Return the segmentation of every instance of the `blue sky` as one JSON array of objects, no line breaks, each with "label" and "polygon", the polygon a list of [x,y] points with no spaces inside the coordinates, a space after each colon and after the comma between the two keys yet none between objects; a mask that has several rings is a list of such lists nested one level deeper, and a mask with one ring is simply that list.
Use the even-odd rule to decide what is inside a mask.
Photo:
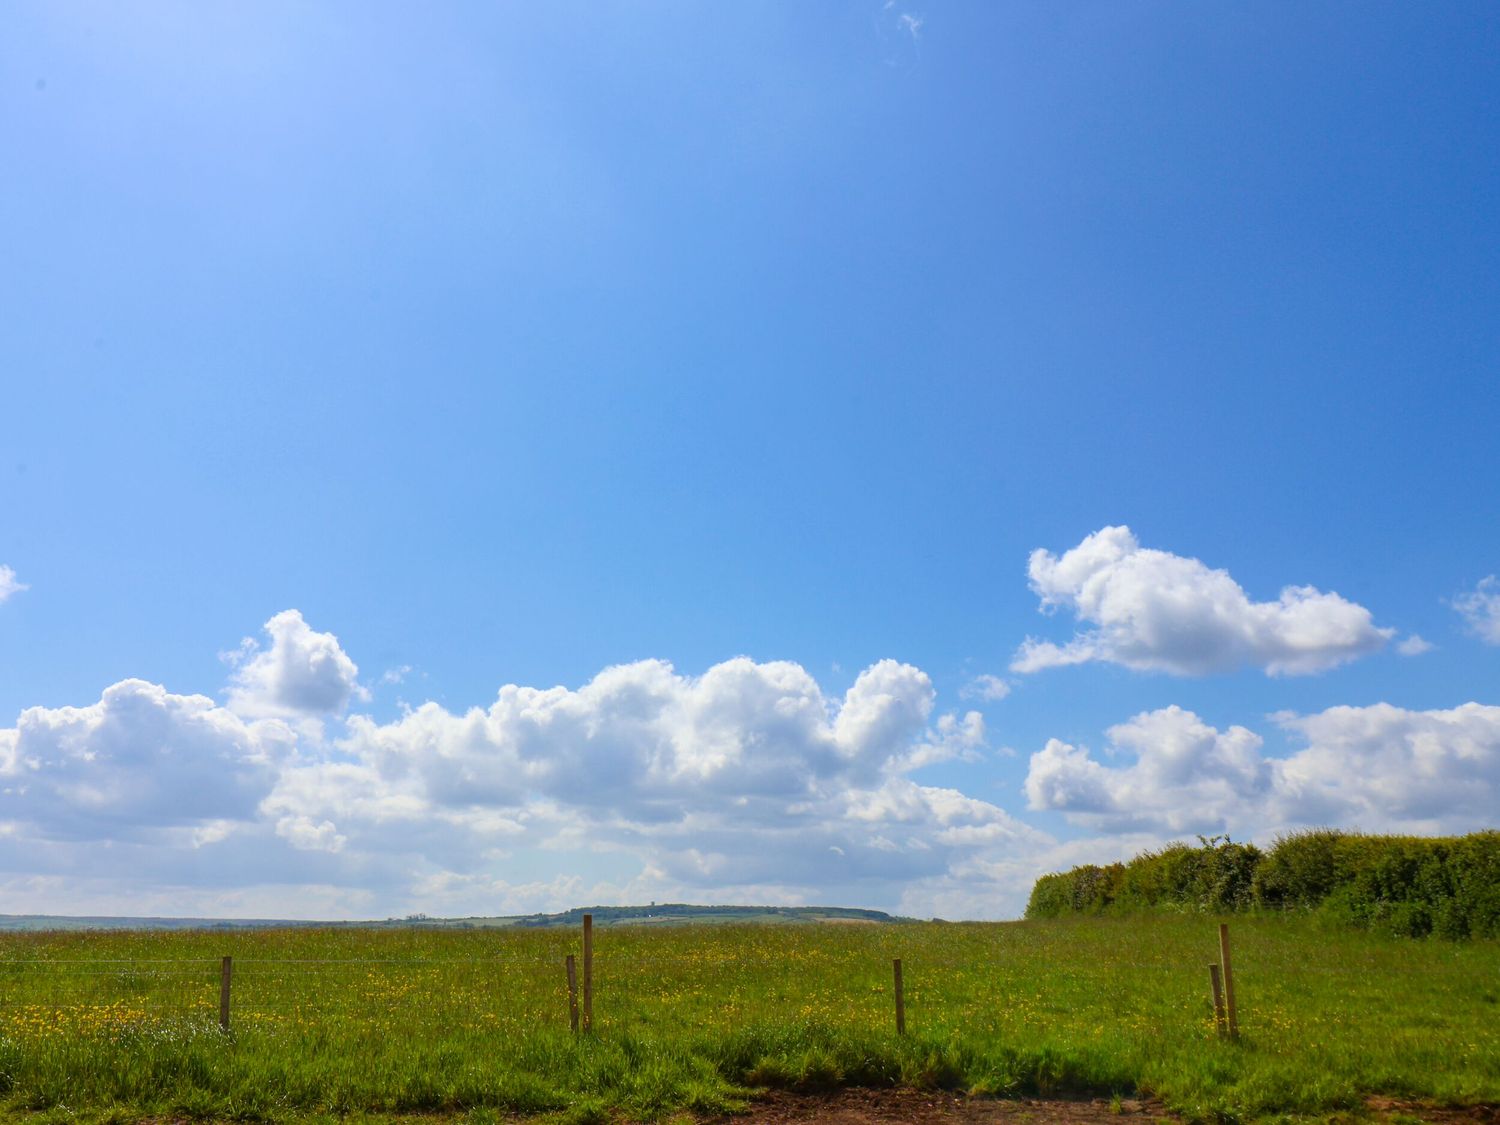
[{"label": "blue sky", "polygon": [[[1486,6],[874,3],[441,5],[11,5],[0,47],[0,910],[336,914],[494,912],[635,897],[845,902],[956,917],[1015,914],[1035,873],[1212,830],[1260,840],[1309,822],[1429,832],[1484,827],[1500,793],[1500,526],[1500,283],[1500,16]],[[1017,659],[1028,637],[1055,645],[1040,662]]]}]

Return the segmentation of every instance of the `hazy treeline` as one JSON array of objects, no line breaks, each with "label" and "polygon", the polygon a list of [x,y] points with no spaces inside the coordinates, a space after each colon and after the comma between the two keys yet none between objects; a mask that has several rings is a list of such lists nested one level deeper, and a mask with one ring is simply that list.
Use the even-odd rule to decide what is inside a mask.
[{"label": "hazy treeline", "polygon": [[515,918],[512,924],[522,928],[538,928],[580,925],[585,914],[591,914],[596,924],[633,923],[671,919],[691,921],[732,921],[763,922],[774,921],[813,922],[831,920],[875,922],[911,921],[876,910],[857,908],[715,905],[701,905],[677,903],[654,903],[648,906],[599,906],[575,908],[561,913],[528,915]]},{"label": "hazy treeline", "polygon": [[1035,919],[1077,914],[1149,910],[1181,912],[1312,911],[1338,922],[1402,936],[1418,937],[1434,934],[1449,938],[1500,936],[1500,830],[1449,838],[1370,835],[1316,829],[1284,836],[1268,851],[1213,836],[1197,847],[1179,844],[1106,866],[1088,865],[1041,877],[1033,887],[1025,917]]}]

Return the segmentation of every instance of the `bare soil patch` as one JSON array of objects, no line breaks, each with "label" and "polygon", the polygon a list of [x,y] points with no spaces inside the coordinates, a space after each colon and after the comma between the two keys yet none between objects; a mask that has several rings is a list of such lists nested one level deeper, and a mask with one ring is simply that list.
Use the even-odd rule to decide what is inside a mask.
[{"label": "bare soil patch", "polygon": [[1158,1119],[1177,1120],[1159,1103],[1148,1100],[1126,1099],[1116,1103],[1108,1099],[1077,1100],[972,1098],[941,1091],[898,1089],[851,1089],[828,1094],[802,1094],[774,1092],[751,1102],[747,1115],[720,1119],[721,1123],[760,1125],[1013,1125],[1126,1125],[1129,1121],[1150,1122]]},{"label": "bare soil patch", "polygon": [[1467,1107],[1440,1107],[1417,1102],[1380,1097],[1368,1098],[1366,1104],[1377,1121],[1391,1123],[1402,1123],[1417,1119],[1429,1125],[1500,1125],[1500,1106],[1488,1105],[1479,1105]]},{"label": "bare soil patch", "polygon": [[[712,1120],[709,1125],[1000,1125],[1144,1125],[1182,1120],[1153,1099],[1018,1099],[972,1098],[950,1092],[898,1089],[851,1089],[823,1094],[772,1092],[752,1101],[746,1114]],[[1443,1107],[1407,1100],[1373,1097],[1367,1100],[1365,1114],[1331,1113],[1329,1121],[1368,1121],[1382,1125],[1500,1125],[1500,1106]]]}]

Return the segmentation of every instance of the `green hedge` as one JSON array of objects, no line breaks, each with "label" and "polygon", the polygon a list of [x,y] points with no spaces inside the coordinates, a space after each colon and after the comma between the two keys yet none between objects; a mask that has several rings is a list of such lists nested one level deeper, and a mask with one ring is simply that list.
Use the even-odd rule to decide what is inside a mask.
[{"label": "green hedge", "polygon": [[1416,938],[1434,933],[1449,938],[1500,936],[1500,832],[1488,831],[1455,838],[1399,837],[1315,830],[1280,837],[1269,852],[1215,838],[1201,841],[1199,848],[1178,844],[1109,866],[1087,865],[1037,880],[1025,915],[1031,919],[1070,914],[1152,910],[1224,913],[1247,910],[1316,912],[1342,923]]}]

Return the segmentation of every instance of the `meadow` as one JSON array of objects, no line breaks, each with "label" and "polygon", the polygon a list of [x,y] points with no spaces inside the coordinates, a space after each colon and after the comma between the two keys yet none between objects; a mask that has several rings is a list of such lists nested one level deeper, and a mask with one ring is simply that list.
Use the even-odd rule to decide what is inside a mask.
[{"label": "meadow", "polygon": [[[1231,921],[1241,1037],[1233,1044],[1216,1038],[1206,966],[1217,957],[1217,918],[1186,914],[979,924],[615,927],[596,930],[594,1032],[574,1037],[569,1028],[564,956],[580,951],[577,930],[317,930],[15,934],[0,936],[0,1109],[30,1120],[122,1121],[153,1117],[297,1120],[325,1115],[439,1113],[479,1122],[507,1113],[548,1114],[577,1123],[733,1110],[757,1089],[910,1084],[996,1095],[1153,1095],[1192,1121],[1239,1121],[1358,1113],[1370,1094],[1462,1105],[1500,1103],[1500,943],[1415,941],[1328,927],[1304,916],[1235,916]],[[221,956],[234,957],[231,1031],[217,1026]],[[891,958],[903,959],[908,1034],[895,1034]]]}]

